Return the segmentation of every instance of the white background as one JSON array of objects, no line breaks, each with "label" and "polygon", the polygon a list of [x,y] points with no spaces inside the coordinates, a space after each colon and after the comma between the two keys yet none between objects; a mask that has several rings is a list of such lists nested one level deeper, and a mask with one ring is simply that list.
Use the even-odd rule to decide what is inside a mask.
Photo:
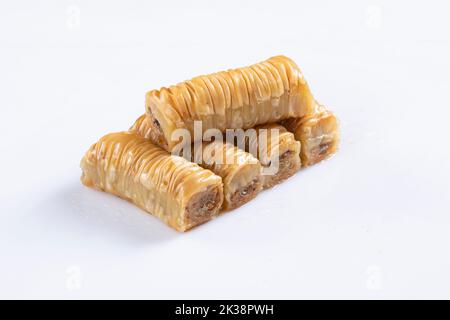
[{"label": "white background", "polygon": [[[450,298],[450,191],[449,112],[450,80],[450,25],[448,1],[216,1],[69,1],[0,1],[0,120],[1,125],[0,238],[0,298],[406,298]],[[305,170],[241,208],[185,234],[179,234],[125,201],[81,186],[79,161],[87,148],[105,133],[127,129],[144,110],[145,91],[181,81],[196,75],[254,63],[277,54],[284,54],[294,59],[303,70],[315,96],[337,114],[341,121],[342,139],[339,153],[329,160]]]}]

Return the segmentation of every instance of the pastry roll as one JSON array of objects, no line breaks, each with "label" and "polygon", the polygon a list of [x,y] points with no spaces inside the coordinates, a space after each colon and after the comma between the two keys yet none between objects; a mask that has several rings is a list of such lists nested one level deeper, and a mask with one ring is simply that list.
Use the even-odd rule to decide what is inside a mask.
[{"label": "pastry roll", "polygon": [[301,117],[312,112],[314,105],[314,100],[302,73],[296,64],[289,58],[282,56],[277,56],[250,66],[197,77],[170,87],[149,91],[146,95],[146,109],[155,139],[162,146],[170,152],[179,141],[172,135],[176,129],[187,129],[195,140],[201,140],[201,135],[194,135],[194,124],[201,122],[200,134],[212,128],[222,131],[229,129],[244,129],[293,117]]},{"label": "pastry roll", "polygon": [[296,139],[301,142],[301,159],[303,167],[309,166],[319,162],[335,153],[337,150],[339,142],[339,134],[338,121],[334,114],[329,111],[321,105],[317,104],[315,112],[313,114],[296,119],[289,119],[282,122],[283,125],[290,131],[294,133]]},{"label": "pastry roll", "polygon": [[155,145],[147,139],[138,136],[132,133],[123,132],[105,135],[88,150],[81,162],[82,174],[81,181],[87,186],[111,193],[122,198],[127,199],[146,211],[159,218],[167,224],[179,231],[184,231],[209,220],[217,215],[223,201],[223,190],[222,179],[218,176],[181,157],[171,155],[166,151]]},{"label": "pastry roll", "polygon": [[263,185],[265,190],[281,182],[296,173],[301,168],[300,153],[300,142],[296,141],[293,134],[281,125],[277,124],[267,124],[255,127],[256,135],[256,139],[248,138],[245,147],[247,151],[255,155],[259,160],[262,166]]},{"label": "pastry roll", "polygon": [[224,203],[223,208],[227,211],[238,207],[253,199],[263,189],[263,180],[261,174],[261,164],[254,156],[238,148],[232,144],[221,141],[215,141],[208,143],[202,143],[203,149],[202,151],[203,159],[199,164],[203,167],[212,171],[216,174],[222,177],[224,188]]},{"label": "pastry roll", "polygon": [[[222,178],[224,189],[224,195],[223,210],[230,210],[238,207],[246,203],[255,197],[262,189],[261,165],[255,157],[248,153],[236,147],[232,144],[217,140],[213,142],[204,142],[197,145],[202,150],[196,153],[192,147],[189,154],[182,154],[185,158],[196,162],[202,167],[210,170]],[[143,115],[136,120],[130,131],[153,141],[157,139],[153,133],[147,117]],[[195,154],[200,154],[201,158],[196,160]]]}]

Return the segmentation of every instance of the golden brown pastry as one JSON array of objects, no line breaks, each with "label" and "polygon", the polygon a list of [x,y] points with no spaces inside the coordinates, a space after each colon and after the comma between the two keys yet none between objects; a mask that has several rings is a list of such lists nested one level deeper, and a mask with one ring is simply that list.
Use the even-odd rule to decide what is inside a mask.
[{"label": "golden brown pastry", "polygon": [[215,141],[208,143],[203,143],[203,160],[199,165],[212,171],[216,174],[222,177],[224,188],[224,210],[230,210],[236,208],[246,203],[254,198],[263,189],[263,179],[261,175],[261,164],[254,156],[236,147],[232,144],[221,141]]},{"label": "golden brown pastry", "polygon": [[146,211],[157,217],[178,231],[185,231],[214,217],[218,214],[223,202],[223,190],[222,179],[218,176],[181,157],[171,155],[148,140],[132,133],[121,132],[107,135],[103,137],[88,150],[81,162],[82,174],[81,181],[87,186],[108,192],[130,201]]},{"label": "golden brown pastry", "polygon": [[149,91],[146,96],[146,108],[155,141],[167,150],[171,151],[178,142],[172,135],[176,129],[187,129],[194,138],[194,121],[201,121],[202,126],[201,132],[214,128],[223,132],[227,129],[237,128],[248,129],[256,125],[274,122],[293,117],[301,117],[312,112],[314,105],[314,100],[302,73],[296,64],[289,58],[282,56],[277,56],[250,66],[197,77],[174,86]]},{"label": "golden brown pastry", "polygon": [[248,139],[244,149],[256,156],[259,160],[262,166],[263,185],[265,190],[281,182],[296,173],[301,168],[300,153],[300,142],[296,141],[293,134],[287,131],[282,125],[276,124],[260,125],[255,127],[256,135],[257,139]]},{"label": "golden brown pastry", "polygon": [[282,122],[283,125],[290,131],[294,133],[296,139],[301,142],[301,157],[302,165],[306,167],[315,164],[332,155],[337,151],[339,142],[339,126],[338,121],[334,114],[329,111],[321,105],[317,104],[314,113],[297,119],[289,119]]},{"label": "golden brown pastry", "polygon": [[[226,143],[222,141],[216,141],[212,142],[205,142],[197,146],[201,149],[201,159],[194,159],[195,151],[192,145],[190,155],[182,154],[185,158],[196,162],[202,167],[210,170],[222,178],[224,187],[224,196],[223,209],[230,210],[238,207],[253,199],[262,189],[261,165],[257,159],[250,154],[236,147],[232,144]],[[155,136],[150,125],[147,117],[143,115],[136,120],[130,131],[155,142]]]}]

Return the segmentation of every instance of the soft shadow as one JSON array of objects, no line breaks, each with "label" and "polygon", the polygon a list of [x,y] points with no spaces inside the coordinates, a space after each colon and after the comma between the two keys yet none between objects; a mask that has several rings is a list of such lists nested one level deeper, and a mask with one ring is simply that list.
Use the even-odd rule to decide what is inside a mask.
[{"label": "soft shadow", "polygon": [[109,194],[85,187],[79,182],[75,182],[63,187],[52,194],[39,205],[39,221],[57,225],[56,228],[66,229],[69,233],[79,232],[81,236],[89,236],[105,238],[114,242],[126,242],[139,245],[146,245],[175,239],[179,234],[156,218],[138,208],[129,202]]}]

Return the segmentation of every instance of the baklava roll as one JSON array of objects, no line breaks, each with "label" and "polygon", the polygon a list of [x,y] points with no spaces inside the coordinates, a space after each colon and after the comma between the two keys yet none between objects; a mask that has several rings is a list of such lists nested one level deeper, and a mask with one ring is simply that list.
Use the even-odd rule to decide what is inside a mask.
[{"label": "baklava roll", "polygon": [[289,119],[282,122],[283,125],[290,131],[294,133],[296,140],[301,141],[301,156],[302,166],[306,167],[315,164],[332,155],[337,151],[339,142],[339,125],[338,120],[333,113],[329,111],[321,105],[317,104],[316,109],[314,113],[297,119]]},{"label": "baklava roll", "polygon": [[314,99],[300,69],[291,59],[283,56],[277,56],[250,66],[197,77],[170,87],[149,91],[146,95],[146,108],[155,139],[167,150],[171,151],[178,142],[172,135],[176,129],[187,129],[194,139],[194,122],[201,122],[201,134],[209,129],[217,129],[223,132],[227,129],[244,129],[251,128],[257,125],[276,122],[293,117],[301,117],[312,112],[314,105]]},{"label": "baklava roll", "polygon": [[[210,170],[222,178],[224,189],[224,195],[223,210],[230,210],[238,207],[252,200],[262,189],[261,165],[258,160],[252,155],[236,147],[232,144],[217,140],[213,142],[204,142],[197,145],[203,149],[197,154],[201,154],[201,158],[196,160],[194,146],[191,146],[189,154],[182,153],[183,157],[191,161],[195,161],[202,167]],[[130,131],[153,141],[157,139],[153,133],[147,117],[144,115],[139,117],[130,129]]]},{"label": "baklava roll", "polygon": [[255,139],[249,138],[245,146],[246,151],[256,155],[262,166],[263,185],[265,190],[279,183],[295,174],[301,168],[300,153],[300,142],[295,140],[294,135],[281,125],[277,124],[268,124],[255,127],[256,135]]},{"label": "baklava roll", "polygon": [[179,231],[184,231],[209,220],[218,214],[223,202],[223,188],[222,179],[218,176],[181,157],[171,155],[166,151],[155,145],[149,140],[132,133],[123,132],[105,135],[88,150],[81,162],[82,174],[81,181],[87,186],[111,193],[122,198],[127,199],[146,211],[159,218],[167,224]]},{"label": "baklava roll", "polygon": [[224,188],[224,202],[223,209],[228,210],[236,208],[252,200],[263,188],[263,178],[261,175],[261,164],[254,156],[238,148],[232,144],[221,141],[215,141],[208,143],[202,143],[203,148],[202,152],[203,160],[199,165],[212,171],[216,174],[222,177]]}]

